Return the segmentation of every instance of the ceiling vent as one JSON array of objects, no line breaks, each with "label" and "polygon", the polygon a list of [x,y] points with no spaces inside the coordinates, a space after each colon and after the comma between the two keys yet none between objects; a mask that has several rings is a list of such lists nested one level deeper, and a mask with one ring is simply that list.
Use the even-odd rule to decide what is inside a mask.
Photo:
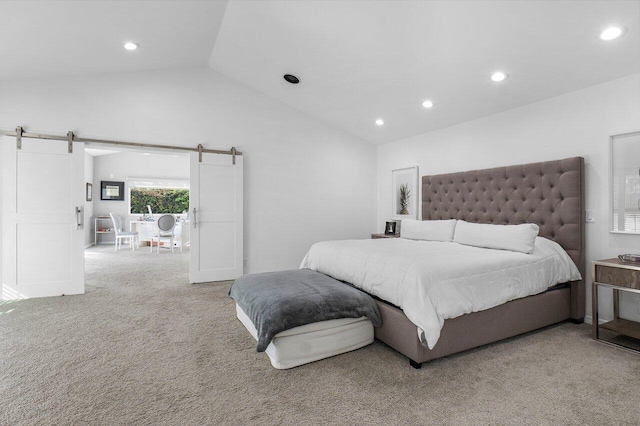
[{"label": "ceiling vent", "polygon": [[292,84],[297,84],[301,81],[295,76],[290,74],[286,74],[285,76],[284,74],[284,79],[288,82]]}]

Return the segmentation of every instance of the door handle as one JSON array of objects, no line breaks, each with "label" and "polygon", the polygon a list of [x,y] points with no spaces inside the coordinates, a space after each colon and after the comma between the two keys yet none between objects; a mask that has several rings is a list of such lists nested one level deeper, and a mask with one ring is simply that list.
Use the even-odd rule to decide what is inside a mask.
[{"label": "door handle", "polygon": [[81,216],[82,211],[81,207],[75,207],[76,223],[76,229],[81,229],[82,227],[82,214]]},{"label": "door handle", "polygon": [[197,209],[195,208],[193,208],[193,227],[196,228],[197,228]]}]

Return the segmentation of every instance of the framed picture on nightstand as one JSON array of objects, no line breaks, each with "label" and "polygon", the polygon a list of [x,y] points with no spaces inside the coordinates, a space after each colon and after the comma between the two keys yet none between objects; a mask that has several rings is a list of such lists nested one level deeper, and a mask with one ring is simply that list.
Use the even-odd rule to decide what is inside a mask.
[{"label": "framed picture on nightstand", "polygon": [[392,219],[417,219],[419,198],[418,189],[418,166],[392,170]]},{"label": "framed picture on nightstand", "polygon": [[385,227],[385,232],[383,232],[387,235],[391,235],[396,234],[396,222],[394,221],[387,221]]}]

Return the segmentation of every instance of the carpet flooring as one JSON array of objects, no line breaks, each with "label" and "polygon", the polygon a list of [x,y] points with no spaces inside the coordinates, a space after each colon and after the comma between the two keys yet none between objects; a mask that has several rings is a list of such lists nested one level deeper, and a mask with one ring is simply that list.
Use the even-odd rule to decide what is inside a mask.
[{"label": "carpet flooring", "polygon": [[411,369],[406,358],[379,342],[356,351],[289,370],[273,370],[265,354],[256,353],[254,340],[235,317],[233,302],[227,296],[230,282],[188,285],[188,252],[149,254],[146,250],[113,252],[109,245],[87,249],[87,294],[0,303],[0,425],[97,425],[142,424],[192,425],[421,424],[529,424],[622,425],[640,424],[640,356],[590,340],[590,326],[567,323],[425,364],[421,370]]}]

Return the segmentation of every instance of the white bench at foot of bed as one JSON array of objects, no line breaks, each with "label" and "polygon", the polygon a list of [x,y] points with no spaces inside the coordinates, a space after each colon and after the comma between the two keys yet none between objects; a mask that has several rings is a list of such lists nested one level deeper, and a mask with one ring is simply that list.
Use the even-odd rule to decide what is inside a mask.
[{"label": "white bench at foot of bed", "polygon": [[[345,318],[318,322],[290,329],[277,334],[267,348],[265,352],[269,357],[274,368],[279,369],[287,369],[354,350],[372,343],[374,339],[374,328],[371,322],[365,317],[359,318]],[[237,317],[257,341],[258,337],[256,328],[245,312],[236,304]]]}]

